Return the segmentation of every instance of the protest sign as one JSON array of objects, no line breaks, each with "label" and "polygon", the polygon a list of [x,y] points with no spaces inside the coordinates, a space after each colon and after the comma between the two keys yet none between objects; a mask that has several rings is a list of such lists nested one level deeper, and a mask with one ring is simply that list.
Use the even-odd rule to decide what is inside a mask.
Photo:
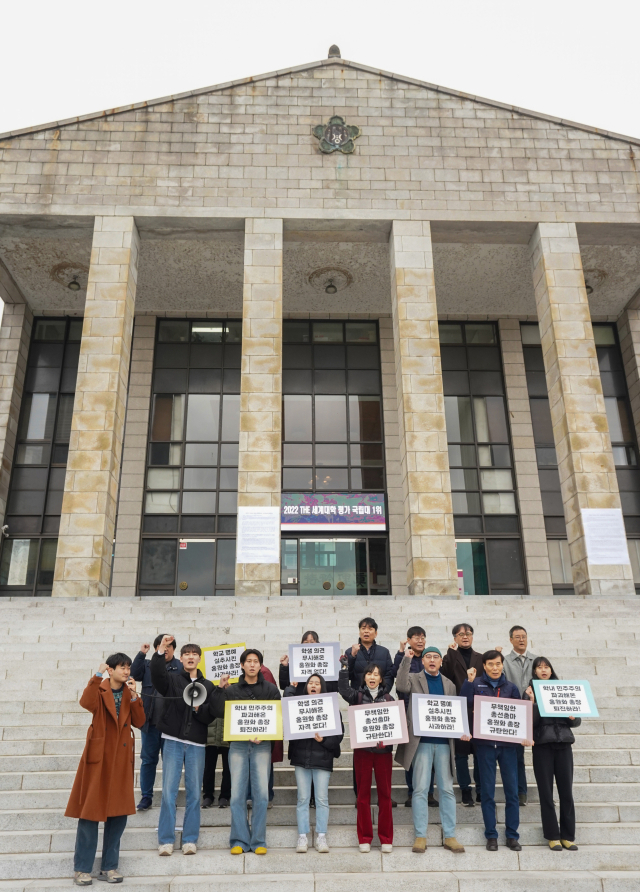
[{"label": "protest sign", "polygon": [[542,680],[533,680],[533,685],[539,712],[542,717],[598,717],[599,714],[593,697],[589,682],[585,680],[576,681]]},{"label": "protest sign", "polygon": [[424,694],[413,693],[411,698],[413,729],[415,736],[424,736],[450,738],[459,738],[470,733],[469,729],[466,697]]},{"label": "protest sign", "polygon": [[349,729],[352,749],[375,746],[379,742],[389,745],[407,743],[409,739],[404,705],[402,701],[393,700],[372,704],[365,704],[349,707],[348,711]]},{"label": "protest sign", "polygon": [[334,681],[338,680],[340,665],[339,661],[341,652],[339,643],[322,644],[317,642],[310,644],[290,644],[288,649],[289,653],[289,673],[291,682],[306,682],[311,675],[315,673],[321,675],[325,681]]},{"label": "protest sign", "polygon": [[342,733],[342,729],[338,696],[335,692],[330,694],[307,695],[299,697],[285,697],[282,701],[284,740],[294,740],[314,737],[317,732],[323,737]]},{"label": "protest sign", "polygon": [[241,673],[240,656],[246,648],[245,643],[239,644],[227,644],[214,647],[206,647],[202,649],[202,657],[198,666],[205,678],[218,685],[221,676],[230,675],[230,682],[237,682]]},{"label": "protest sign", "polygon": [[240,741],[257,738],[261,740],[283,740],[281,701],[277,700],[264,701],[252,700],[244,701],[234,700],[225,702],[224,727],[224,733],[223,740],[228,741]]},{"label": "protest sign", "polygon": [[507,741],[518,743],[532,740],[532,703],[528,699],[524,700],[495,697],[476,696],[474,698],[474,716],[473,737],[477,739],[502,742]]}]

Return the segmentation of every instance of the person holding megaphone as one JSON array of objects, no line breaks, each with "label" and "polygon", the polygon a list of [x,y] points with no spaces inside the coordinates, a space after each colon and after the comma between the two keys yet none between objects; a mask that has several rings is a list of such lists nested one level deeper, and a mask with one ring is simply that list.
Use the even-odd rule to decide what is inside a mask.
[{"label": "person holding megaphone", "polygon": [[[200,791],[203,779],[208,726],[224,707],[224,693],[206,679],[198,667],[203,652],[198,644],[185,644],[180,651],[181,671],[168,673],[164,652],[174,639],[172,635],[165,635],[151,661],[151,677],[154,687],[165,699],[163,711],[157,726],[163,738],[163,788],[158,830],[159,855],[170,856],[174,848],[177,795],[183,767],[185,771],[186,804],[182,835],[182,852],[186,855],[195,854],[200,827]],[[215,705],[221,699],[222,707]]]}]

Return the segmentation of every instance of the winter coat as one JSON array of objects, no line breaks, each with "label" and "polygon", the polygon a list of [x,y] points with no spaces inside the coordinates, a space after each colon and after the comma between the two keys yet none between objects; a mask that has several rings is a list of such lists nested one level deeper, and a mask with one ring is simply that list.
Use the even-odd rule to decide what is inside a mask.
[{"label": "winter coat", "polygon": [[[316,741],[314,737],[289,741],[288,756],[291,765],[308,769],[320,769],[332,772],[334,759],[339,758],[341,754],[340,744],[344,736],[344,727],[341,719],[341,734],[325,736],[321,742]],[[293,686],[289,686],[284,690],[283,697],[307,696]],[[305,689],[305,685],[300,684],[300,690]]]},{"label": "winter coat", "polygon": [[[409,771],[420,742],[420,736],[415,735],[413,727],[412,702],[411,694],[430,694],[428,683],[424,670],[418,673],[412,672],[411,668],[412,660],[406,656],[402,661],[396,680],[396,689],[398,693],[407,697],[407,721],[409,737],[409,743],[398,745],[395,757],[395,761],[404,767],[405,771]],[[455,777],[455,738],[443,738],[442,743],[449,742],[451,770],[452,777]],[[455,696],[456,692],[454,684],[440,673],[442,678],[444,694],[448,696]]]},{"label": "winter coat", "polygon": [[[441,674],[455,684],[457,695],[460,695],[462,686],[467,680],[467,667],[464,659],[458,648],[448,648],[443,658],[441,669]],[[484,671],[481,654],[472,649],[471,651],[470,668],[475,668],[478,678]],[[469,756],[472,751],[472,742],[457,739],[455,743],[455,751],[457,755]],[[468,710],[469,725],[472,729],[472,705]]]},{"label": "winter coat", "polygon": [[353,690],[359,691],[364,681],[364,674],[370,663],[376,663],[382,666],[384,684],[388,692],[393,687],[394,679],[393,663],[389,650],[381,645],[374,641],[369,650],[362,644],[354,658],[350,648],[345,652],[348,660],[348,677]]},{"label": "winter coat", "polygon": [[[283,691],[293,683],[290,680],[290,673],[289,666],[287,665],[280,664],[279,669],[279,688]],[[338,681],[325,681],[327,693],[338,693]]]},{"label": "winter coat", "polygon": [[[522,699],[516,685],[506,679],[505,674],[501,675],[496,688],[491,685],[487,676],[483,674],[472,682],[467,681],[463,684],[460,692],[460,696],[466,696],[469,704],[473,709],[474,696],[499,697],[505,699]],[[474,739],[474,747],[483,746],[520,746],[520,743],[503,740],[497,741]]]},{"label": "winter coat", "polygon": [[206,745],[221,748],[229,748],[229,742],[224,740],[224,718],[217,718],[207,727],[207,736]]},{"label": "winter coat", "polygon": [[[355,690],[349,684],[349,670],[345,668],[340,670],[339,677],[339,694],[351,705],[358,705],[394,701],[394,698],[388,693],[384,683],[380,687],[374,702],[369,687],[363,684],[359,690]],[[377,754],[384,753],[389,753],[393,751],[393,745],[378,745],[364,748]]]},{"label": "winter coat", "polygon": [[111,817],[135,814],[136,810],[134,795],[134,737],[131,726],[140,728],[146,723],[141,696],[132,702],[130,689],[124,684],[120,709],[118,717],[109,678],[103,678],[93,675],[80,698],[80,705],[93,714],[92,720],[65,814],[66,816],[99,822]]},{"label": "winter coat", "polygon": [[167,670],[164,654],[154,653],[151,662],[151,674],[155,689],[166,699],[160,719],[156,727],[162,733],[175,738],[203,745],[207,743],[207,726],[217,717],[223,715],[224,699],[223,692],[210,681],[198,669],[196,680],[204,686],[208,695],[206,700],[195,712],[183,699],[184,690],[193,680],[188,672],[182,668],[179,672],[171,672]]},{"label": "winter coat", "polygon": [[[414,655],[410,660],[410,664],[409,673],[418,673],[424,671],[422,663],[422,658]],[[398,673],[403,662],[405,656],[404,652],[399,652],[395,655],[393,667],[394,678],[397,678]],[[398,689],[396,684],[396,691],[405,702],[405,706],[407,706],[409,701],[409,693],[402,694]]]},{"label": "winter coat", "polygon": [[532,674],[532,665],[537,656],[527,651],[525,655],[524,664],[523,666],[519,655],[513,651],[504,657],[503,670],[507,680],[515,684],[518,688],[522,697],[528,685]]},{"label": "winter coat", "polygon": [[[163,699],[153,686],[151,678],[151,662],[141,650],[135,657],[131,666],[131,677],[136,681],[142,682],[142,699],[146,718],[146,722],[141,730],[148,733],[150,726],[156,726],[162,714],[163,708]],[[166,665],[169,672],[182,670],[182,663],[174,656]]]},{"label": "winter coat", "polygon": [[[581,717],[572,719],[565,717],[542,717],[535,698],[533,704],[533,738],[535,746],[548,745],[567,744],[572,745],[575,741],[572,729],[581,726]],[[531,680],[525,688],[530,685],[533,687]]]}]

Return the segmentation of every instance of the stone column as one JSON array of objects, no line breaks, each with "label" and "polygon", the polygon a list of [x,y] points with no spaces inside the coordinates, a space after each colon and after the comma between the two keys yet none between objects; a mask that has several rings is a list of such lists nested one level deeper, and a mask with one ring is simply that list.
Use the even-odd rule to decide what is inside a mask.
[{"label": "stone column", "polygon": [[458,597],[457,569],[447,445],[431,235],[429,222],[394,221],[390,241],[391,289],[402,486],[403,490],[406,578],[409,595]]},{"label": "stone column", "polygon": [[[281,495],[282,339],[282,296],[283,220],[249,218],[245,222],[242,353],[238,493],[238,506],[280,507]],[[263,596],[280,594],[280,562],[273,564],[236,564],[236,595],[252,595]]]},{"label": "stone column", "polygon": [[114,529],[119,482],[135,300],[139,238],[133,217],[96,217],[91,258],[70,443],[52,596],[105,596],[109,593]]},{"label": "stone column", "polygon": [[0,331],[0,524],[4,522],[9,487],[14,456],[20,410],[33,320],[31,311],[25,303],[5,303]]},{"label": "stone column", "polygon": [[134,328],[122,458],[122,467],[115,538],[115,549],[111,593],[112,597],[132,597],[136,595],[137,574],[140,548],[149,419],[150,415],[156,316],[136,316]]},{"label": "stone column", "polygon": [[620,500],[590,315],[575,223],[541,223],[537,227],[529,243],[537,308],[567,531],[576,594],[584,596],[635,596],[631,565],[594,565],[587,562],[581,508],[620,508]]},{"label": "stone column", "polygon": [[522,540],[527,576],[529,594],[533,596],[552,596],[553,592],[539,479],[520,329],[520,322],[516,319],[499,319],[500,338],[506,389],[507,408],[510,421],[515,474],[522,532]]}]

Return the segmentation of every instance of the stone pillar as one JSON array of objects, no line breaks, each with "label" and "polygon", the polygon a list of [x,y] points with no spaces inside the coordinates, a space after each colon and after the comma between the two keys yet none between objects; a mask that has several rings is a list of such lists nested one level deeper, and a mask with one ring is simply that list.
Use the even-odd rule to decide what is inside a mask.
[{"label": "stone pillar", "polygon": [[618,332],[633,419],[637,440],[640,441],[640,309],[626,309],[618,321]]},{"label": "stone pillar", "polygon": [[139,238],[133,217],[96,217],[92,249],[70,443],[52,596],[106,596],[109,592],[115,519],[120,472],[136,287]]},{"label": "stone pillar", "polygon": [[406,578],[409,595],[458,597],[457,569],[446,430],[431,236],[429,222],[394,221],[390,241],[391,292],[399,424],[399,441],[404,508],[404,527]]},{"label": "stone pillar", "polygon": [[136,316],[134,328],[122,458],[122,469],[118,505],[111,596],[116,597],[132,597],[136,595],[137,574],[140,548],[149,421],[150,415],[156,316]]},{"label": "stone pillar", "polygon": [[5,303],[0,331],[0,524],[4,522],[9,487],[14,456],[20,410],[33,320],[31,311],[25,303]]},{"label": "stone pillar", "polygon": [[620,508],[620,500],[590,315],[575,223],[541,223],[537,227],[529,243],[537,308],[567,531],[576,594],[584,596],[635,596],[631,565],[594,565],[587,562],[581,508]]},{"label": "stone pillar", "polygon": [[[282,341],[282,296],[283,220],[249,218],[245,222],[242,353],[238,493],[238,506],[280,507],[281,493]],[[236,595],[252,595],[263,596],[280,594],[280,562],[273,564],[236,564]]]},{"label": "stone pillar", "polygon": [[506,389],[507,408],[510,422],[515,474],[522,532],[522,540],[527,576],[529,594],[533,596],[552,596],[553,592],[543,511],[536,456],[519,320],[503,318],[499,320],[500,338]]}]

